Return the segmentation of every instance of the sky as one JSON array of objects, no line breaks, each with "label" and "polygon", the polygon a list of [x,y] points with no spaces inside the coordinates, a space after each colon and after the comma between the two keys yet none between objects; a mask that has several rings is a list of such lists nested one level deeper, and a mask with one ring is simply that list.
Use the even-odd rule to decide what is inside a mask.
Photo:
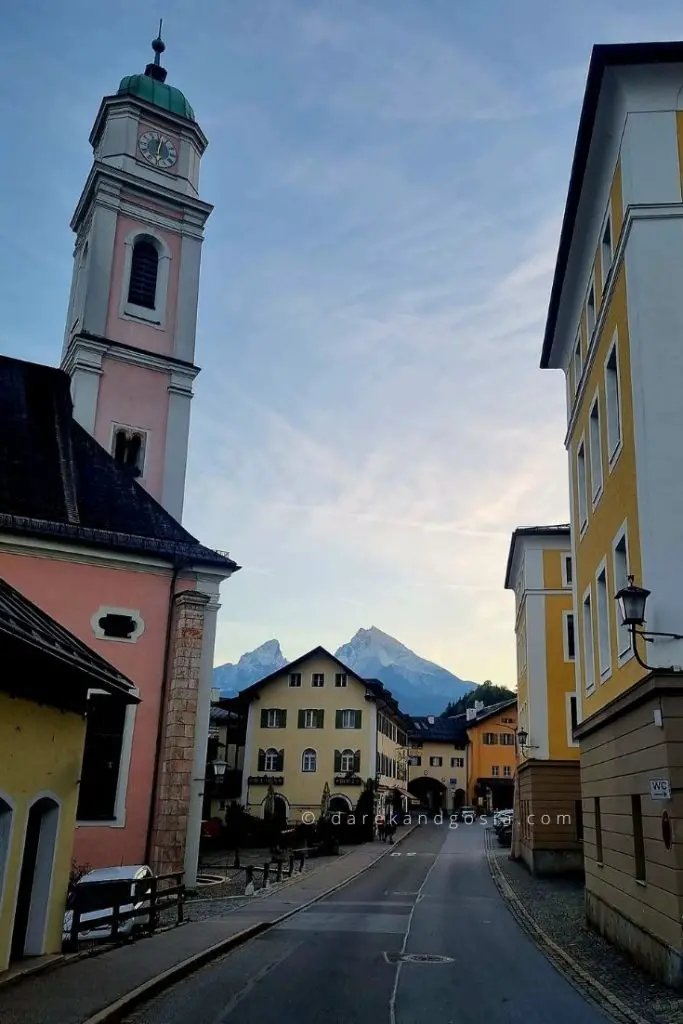
[{"label": "sky", "polygon": [[544,322],[587,67],[593,43],[680,38],[680,4],[666,0],[645,6],[638,0],[377,0],[125,0],[107,5],[84,0],[29,0],[6,11],[0,43],[0,110],[3,125],[2,198],[0,204],[0,352],[57,366],[60,356],[75,241],[68,226],[93,157],[87,140],[102,96],[115,93],[122,76],[144,70],[161,16],[169,83],[184,90],[210,143],[202,163],[201,196],[216,206],[206,226],[197,339],[198,378],[194,402],[184,525],[203,542],[229,552],[243,568],[222,586],[215,663],[224,663],[276,636],[289,660],[320,644],[334,651],[361,627],[376,626],[464,679],[516,685],[513,595],[502,587],[511,532],[516,526],[568,522],[564,377],[538,368]]}]

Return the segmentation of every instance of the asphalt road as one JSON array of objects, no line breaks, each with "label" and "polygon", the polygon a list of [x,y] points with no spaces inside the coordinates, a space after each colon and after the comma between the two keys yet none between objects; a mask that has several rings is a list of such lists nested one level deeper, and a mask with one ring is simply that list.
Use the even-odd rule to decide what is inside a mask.
[{"label": "asphalt road", "polygon": [[[555,969],[517,925],[492,882],[484,853],[483,825],[460,825],[456,830],[430,825],[420,827],[395,850],[354,882],[192,976],[131,1015],[125,1024],[290,1024],[319,1024],[324,1020],[348,1024],[577,1024],[603,1024],[610,1019],[583,998]],[[450,958],[442,962],[395,962],[400,953],[433,955]]]}]

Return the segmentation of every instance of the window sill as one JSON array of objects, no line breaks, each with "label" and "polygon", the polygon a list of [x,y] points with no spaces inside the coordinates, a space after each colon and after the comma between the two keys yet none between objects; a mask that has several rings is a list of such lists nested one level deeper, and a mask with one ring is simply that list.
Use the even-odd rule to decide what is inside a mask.
[{"label": "window sill", "polygon": [[114,817],[94,820],[76,820],[76,827],[110,827],[123,828],[126,822]]},{"label": "window sill", "polygon": [[581,524],[580,531],[580,539],[584,539],[583,538],[587,531],[588,525],[588,518],[586,517]]},{"label": "window sill", "polygon": [[612,670],[611,665],[609,668],[601,672],[600,681],[601,685],[608,681],[612,675]]},{"label": "window sill", "polygon": [[123,319],[128,319],[136,322],[140,322],[159,330],[163,330],[164,328],[161,317],[158,310],[136,305],[132,303],[125,303],[121,315]]},{"label": "window sill", "polygon": [[598,505],[602,497],[604,492],[603,485],[601,484],[597,491],[592,495],[592,511],[595,512]]},{"label": "window sill", "polygon": [[634,652],[630,646],[629,649],[620,653],[618,657],[618,667],[621,668],[634,658]]}]

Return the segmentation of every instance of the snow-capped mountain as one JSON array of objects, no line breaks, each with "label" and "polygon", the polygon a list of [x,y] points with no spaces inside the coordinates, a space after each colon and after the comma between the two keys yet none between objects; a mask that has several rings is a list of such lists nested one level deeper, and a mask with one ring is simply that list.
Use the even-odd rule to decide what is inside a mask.
[{"label": "snow-capped mountain", "polygon": [[373,626],[368,629],[360,629],[349,642],[335,652],[336,657],[363,678],[377,678],[392,692],[404,712],[413,715],[440,714],[449,702],[456,700],[475,686],[473,682],[464,681],[447,670],[417,655],[399,641]]},{"label": "snow-capped mountain", "polygon": [[[402,710],[411,715],[440,714],[449,702],[457,699],[477,684],[462,680],[447,670],[417,655],[397,640],[375,627],[358,630],[351,640],[336,651],[336,657],[361,677],[380,679],[398,701]],[[234,696],[241,690],[288,664],[278,641],[273,638],[256,649],[241,656],[237,664],[228,663],[214,668],[214,686],[220,689],[222,696]]]},{"label": "snow-capped mountain", "polygon": [[227,663],[214,668],[214,681],[213,685],[219,689],[224,697],[234,696],[241,690],[265,677],[288,663],[284,657],[278,639],[273,639],[266,642],[254,650],[246,653],[241,656],[236,664]]}]

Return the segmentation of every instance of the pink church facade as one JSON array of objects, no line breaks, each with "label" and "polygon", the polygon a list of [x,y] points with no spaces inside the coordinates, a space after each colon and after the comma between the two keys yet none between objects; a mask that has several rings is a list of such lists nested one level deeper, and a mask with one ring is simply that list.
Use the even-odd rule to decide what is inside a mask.
[{"label": "pink church facade", "polygon": [[185,870],[188,885],[196,878],[220,584],[240,568],[227,554],[206,548],[181,525],[184,495],[193,380],[199,371],[194,362],[201,245],[211,206],[199,199],[199,165],[207,143],[184,96],[166,83],[160,60],[163,44],[155,39],[156,58],[143,74],[124,77],[117,94],[103,99],[91,136],[94,161],[71,224],[77,240],[60,370],[0,357],[0,428],[12,441],[12,451],[0,461],[0,575],[133,681],[141,702],[116,713],[104,695],[94,690],[89,698],[74,858],[82,866],[149,863],[159,871]]}]

